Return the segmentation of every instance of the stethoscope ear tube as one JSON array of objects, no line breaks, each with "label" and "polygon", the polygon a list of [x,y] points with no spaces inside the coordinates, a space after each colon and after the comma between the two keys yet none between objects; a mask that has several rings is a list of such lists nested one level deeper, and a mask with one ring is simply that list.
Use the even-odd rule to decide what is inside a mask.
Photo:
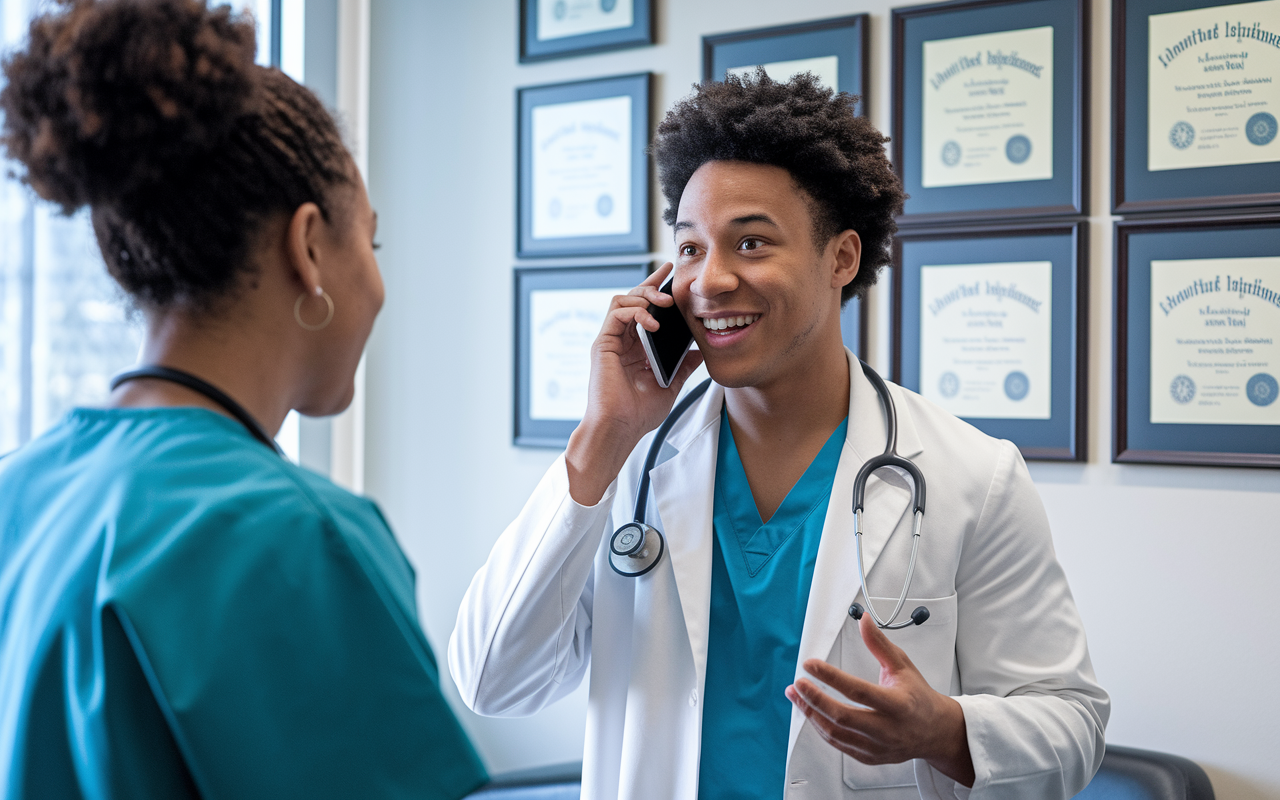
[{"label": "stethoscope ear tube", "polygon": [[[866,610],[881,629],[895,630],[910,626],[923,624],[929,617],[929,610],[921,605],[913,611],[910,620],[894,624],[904,604],[913,578],[920,538],[920,529],[925,507],[925,482],[922,473],[914,463],[896,453],[897,422],[895,405],[883,379],[866,362],[860,362],[865,376],[869,379],[879,396],[885,414],[886,434],[886,447],[883,453],[866,461],[855,476],[852,503],[855,522],[855,534],[858,569],[862,594],[867,604]],[[866,483],[874,472],[887,466],[902,469],[911,479],[911,506],[914,518],[910,559],[905,580],[895,608],[886,621],[879,617],[870,599],[863,560],[861,514],[864,508]],[[864,610],[860,604],[854,603],[849,610],[851,616],[860,620]]]},{"label": "stethoscope ear tube", "polygon": [[[923,606],[919,606],[911,613],[911,623],[902,623],[894,628],[906,627],[908,624],[917,625],[921,625],[929,619],[930,613],[927,608]],[[861,604],[854,602],[849,609],[849,615],[859,622],[865,612]]]}]

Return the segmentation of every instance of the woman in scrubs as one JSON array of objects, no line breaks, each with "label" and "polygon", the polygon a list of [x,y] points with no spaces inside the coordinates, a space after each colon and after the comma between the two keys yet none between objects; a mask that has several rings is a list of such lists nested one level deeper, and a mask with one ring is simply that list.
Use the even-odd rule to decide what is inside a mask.
[{"label": "woman in scrubs", "polygon": [[74,0],[34,20],[27,45],[5,62],[3,145],[36,193],[71,212],[87,204],[107,268],[148,322],[142,364],[179,371],[226,394],[190,388],[168,373],[120,382],[103,408],[77,408],[44,436],[0,461],[0,798],[459,798],[484,781],[484,769],[439,690],[437,663],[416,618],[413,572],[375,505],[287,462],[267,443],[289,411],[331,416],[348,406],[361,351],[384,297],[373,245],[376,221],[357,170],[331,118],[313,95],[277,70],[255,67],[253,22],[199,0]]}]

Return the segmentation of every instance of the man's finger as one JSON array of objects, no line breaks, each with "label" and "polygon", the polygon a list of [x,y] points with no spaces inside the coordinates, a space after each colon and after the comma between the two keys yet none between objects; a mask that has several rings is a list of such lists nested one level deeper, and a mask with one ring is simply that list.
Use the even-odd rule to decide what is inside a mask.
[{"label": "man's finger", "polygon": [[616,340],[629,334],[634,336],[635,323],[640,323],[646,330],[655,331],[659,328],[659,324],[647,310],[647,305],[615,303],[614,307],[607,313],[596,346],[605,345],[605,350],[615,350],[618,344],[608,344],[608,340]]},{"label": "man's finger", "polygon": [[801,679],[794,684],[800,696],[812,711],[829,720],[839,727],[855,731],[874,738],[880,731],[883,725],[882,715],[873,710],[867,710],[842,703],[824,692],[809,680]]},{"label": "man's finger", "polygon": [[840,751],[864,763],[877,763],[879,749],[865,737],[858,733],[836,726],[828,720],[816,714],[810,713],[807,718],[823,740]]},{"label": "man's finger", "polygon": [[664,306],[669,305],[675,300],[670,296],[660,291],[660,287],[670,275],[674,267],[671,262],[667,262],[651,274],[643,281],[628,293],[633,296],[643,297],[650,302],[654,302]]},{"label": "man's finger", "polygon": [[904,651],[892,642],[888,638],[875,622],[870,613],[864,613],[859,623],[860,632],[865,645],[881,666],[891,672],[897,672],[911,664]]},{"label": "man's finger", "polygon": [[875,740],[859,730],[843,726],[820,711],[814,706],[806,702],[800,691],[794,685],[787,690],[787,696],[805,716],[824,739],[830,744],[852,756],[867,763],[878,750]]},{"label": "man's finger", "polygon": [[665,262],[643,281],[641,285],[660,286],[675,268],[673,262]]},{"label": "man's finger", "polygon": [[805,671],[823,683],[827,684],[850,700],[873,709],[886,710],[896,709],[898,703],[890,690],[845,672],[819,659],[808,659],[804,664]]},{"label": "man's finger", "polygon": [[619,308],[632,307],[646,308],[649,304],[648,300],[644,297],[630,293],[628,294],[614,296],[611,302],[611,310],[615,310]]}]

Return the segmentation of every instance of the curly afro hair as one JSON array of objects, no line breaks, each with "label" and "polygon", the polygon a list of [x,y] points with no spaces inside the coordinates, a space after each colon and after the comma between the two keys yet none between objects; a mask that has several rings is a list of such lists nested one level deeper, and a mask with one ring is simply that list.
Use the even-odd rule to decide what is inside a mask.
[{"label": "curly afro hair", "polygon": [[695,93],[675,105],[658,128],[654,149],[663,193],[668,205],[663,218],[670,225],[674,224],[680,199],[689,180],[704,163],[721,160],[759,163],[785,168],[813,202],[815,241],[822,246],[841,231],[856,230],[863,244],[859,274],[842,290],[842,302],[861,294],[876,281],[880,268],[891,262],[890,245],[906,197],[883,149],[888,140],[865,119],[853,113],[858,97],[824,88],[812,74],[802,73],[783,83],[772,81],[760,67],[753,76],[728,76],[724,82],[710,82],[695,86]]},{"label": "curly afro hair", "polygon": [[60,0],[54,8],[32,20],[27,48],[9,55],[2,66],[8,82],[0,96],[4,120],[0,143],[25,169],[22,179],[68,214],[90,205],[95,232],[110,274],[144,309],[181,304],[203,311],[234,292],[249,266],[249,243],[267,217],[313,201],[330,217],[332,187],[354,181],[354,166],[334,122],[317,97],[282,73],[254,64],[255,37],[252,19],[200,0]]}]

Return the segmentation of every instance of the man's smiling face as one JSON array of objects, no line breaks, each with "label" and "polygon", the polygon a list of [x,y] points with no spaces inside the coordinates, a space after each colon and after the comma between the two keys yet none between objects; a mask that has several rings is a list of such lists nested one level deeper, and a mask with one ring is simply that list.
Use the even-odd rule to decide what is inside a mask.
[{"label": "man's smiling face", "polygon": [[799,188],[788,171],[780,167],[737,161],[711,161],[697,169],[682,193],[674,227],[677,254],[673,292],[715,380],[726,387],[765,387],[805,368],[807,357],[833,329],[839,334],[840,287],[853,275],[834,279],[832,245],[820,251],[815,242],[812,200]]}]

